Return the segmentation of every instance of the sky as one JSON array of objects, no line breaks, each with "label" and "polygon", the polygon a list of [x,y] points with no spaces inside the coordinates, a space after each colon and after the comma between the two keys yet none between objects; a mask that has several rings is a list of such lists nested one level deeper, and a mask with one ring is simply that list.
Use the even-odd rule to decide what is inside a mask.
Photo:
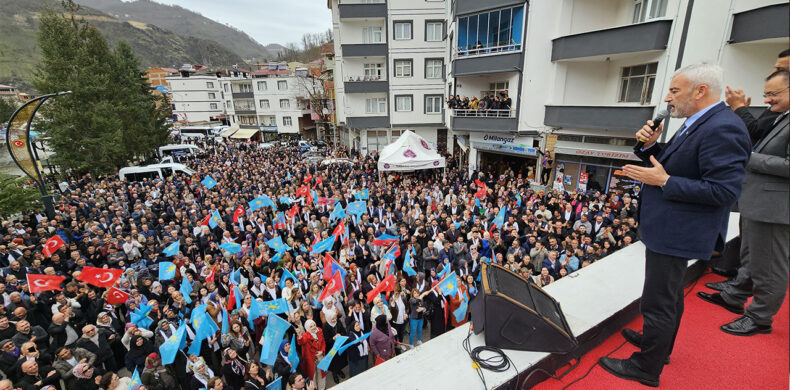
[{"label": "sky", "polygon": [[290,42],[299,43],[303,34],[323,32],[332,27],[331,16],[331,10],[327,8],[325,0],[168,0],[154,0],[160,3],[175,5],[197,12],[204,16],[221,23],[230,25],[243,31],[261,44],[266,45],[273,43],[285,44]]}]

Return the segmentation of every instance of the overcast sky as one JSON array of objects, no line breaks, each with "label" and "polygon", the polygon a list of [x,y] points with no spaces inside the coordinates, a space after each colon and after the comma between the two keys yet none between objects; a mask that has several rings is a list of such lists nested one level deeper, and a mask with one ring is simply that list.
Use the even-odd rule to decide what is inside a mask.
[{"label": "overcast sky", "polygon": [[326,7],[326,0],[167,0],[154,0],[160,3],[178,5],[221,23],[228,24],[243,31],[262,44],[266,45],[273,43],[285,44],[290,42],[299,43],[303,34],[323,32],[331,27],[331,10]]}]

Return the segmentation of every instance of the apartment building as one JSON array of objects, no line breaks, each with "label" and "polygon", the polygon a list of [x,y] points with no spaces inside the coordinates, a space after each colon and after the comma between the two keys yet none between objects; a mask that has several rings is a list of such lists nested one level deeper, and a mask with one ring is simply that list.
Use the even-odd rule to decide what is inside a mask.
[{"label": "apartment building", "polygon": [[[169,94],[174,120],[184,123],[207,122],[219,121],[225,118],[225,112],[224,102],[225,96],[219,81],[223,73],[206,70],[197,71],[193,66],[185,65],[174,75],[165,77],[165,81],[169,86]],[[234,78],[231,73],[228,78]],[[240,77],[237,72],[236,77]]]},{"label": "apartment building", "polygon": [[334,84],[337,119],[344,140],[353,148],[363,153],[378,151],[399,137],[405,129],[413,130],[442,151],[452,151],[451,135],[443,119],[448,51],[447,34],[447,0],[399,0],[395,1],[357,0],[328,0],[327,5],[332,11],[335,52]]}]

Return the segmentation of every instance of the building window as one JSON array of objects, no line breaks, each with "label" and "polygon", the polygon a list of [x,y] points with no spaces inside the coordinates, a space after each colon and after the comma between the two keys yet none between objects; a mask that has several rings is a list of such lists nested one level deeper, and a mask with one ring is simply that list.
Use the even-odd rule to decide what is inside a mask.
[{"label": "building window", "polygon": [[232,107],[232,102],[229,100],[227,100],[225,106],[229,108]]},{"label": "building window", "polygon": [[426,31],[425,40],[429,42],[438,42],[443,40],[444,30],[444,23],[441,21],[426,21]]},{"label": "building window", "polygon": [[268,87],[266,81],[258,81],[257,83],[257,87],[258,91],[264,91],[268,90]]},{"label": "building window", "polygon": [[386,98],[367,98],[366,101],[366,113],[371,114],[377,114],[386,113]]},{"label": "building window", "polygon": [[368,151],[377,151],[379,150],[388,144],[387,131],[385,130],[369,130],[367,133],[367,143]]},{"label": "building window", "polygon": [[275,116],[263,116],[262,119],[262,124],[265,126],[275,126],[277,125],[276,118]]},{"label": "building window", "polygon": [[443,66],[443,59],[425,59],[425,79],[441,79],[443,76],[442,72]]},{"label": "building window", "polygon": [[292,126],[292,118],[288,116],[284,117],[283,118],[283,126],[288,127]]},{"label": "building window", "polygon": [[395,70],[395,77],[412,77],[412,64],[413,60],[409,59],[394,60]]},{"label": "building window", "polygon": [[522,41],[524,18],[524,6],[506,8],[458,18],[457,23],[457,55],[479,55],[520,50]]},{"label": "building window", "polygon": [[413,108],[412,95],[396,95],[395,98],[396,106],[395,111],[400,112],[405,112],[412,111]]},{"label": "building window", "polygon": [[286,90],[288,89],[287,82],[288,81],[282,80],[280,81],[278,81],[278,90]]},{"label": "building window", "polygon": [[212,82],[206,82],[206,87],[210,89],[213,89],[214,87],[214,83]]},{"label": "building window", "polygon": [[364,74],[365,80],[378,80],[383,79],[383,74],[384,70],[383,68],[383,64],[379,63],[374,63],[372,64],[364,64]]},{"label": "building window", "polygon": [[216,103],[210,103],[210,109],[213,110],[217,110],[218,108],[218,104]]},{"label": "building window", "polygon": [[224,91],[227,92],[229,91],[229,84],[225,83],[224,86]]},{"label": "building window", "polygon": [[265,109],[269,109],[270,107],[269,100],[265,99],[263,99],[259,101],[260,108]]},{"label": "building window", "polygon": [[216,94],[212,92],[208,93],[208,98],[210,99],[214,99],[216,98]]},{"label": "building window", "polygon": [[425,113],[430,114],[442,113],[442,95],[425,95]]},{"label": "building window", "polygon": [[289,109],[290,107],[290,103],[289,99],[280,99],[280,108],[283,109]]},{"label": "building window", "polygon": [[382,34],[383,28],[381,27],[363,27],[363,43],[369,44],[374,43],[383,43],[383,32]]},{"label": "building window", "polygon": [[618,102],[627,103],[632,103],[649,104],[651,99],[652,93],[654,87],[657,68],[657,63],[645,64],[622,68],[621,75],[621,83],[619,91]]},{"label": "building window", "polygon": [[506,82],[499,82],[489,83],[489,90],[485,91],[481,91],[481,97],[487,92],[490,96],[499,95],[504,93],[508,93],[509,82],[505,81]]},{"label": "building window", "polygon": [[394,40],[408,40],[412,39],[412,21],[394,21]]},{"label": "building window", "polygon": [[667,5],[667,0],[635,0],[634,2],[633,23],[639,23],[658,18],[665,17]]}]

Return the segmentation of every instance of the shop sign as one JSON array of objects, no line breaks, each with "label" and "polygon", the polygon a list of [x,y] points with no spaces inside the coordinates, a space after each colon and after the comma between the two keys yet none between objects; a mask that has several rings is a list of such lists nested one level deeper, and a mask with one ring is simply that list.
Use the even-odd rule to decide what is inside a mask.
[{"label": "shop sign", "polygon": [[578,149],[557,147],[554,152],[561,154],[582,156],[591,157],[605,158],[627,160],[634,160],[638,161],[640,160],[634,153],[613,151],[607,151],[584,149]]},{"label": "shop sign", "polygon": [[527,147],[524,145],[509,145],[505,144],[485,143],[480,143],[476,142],[472,144],[476,149],[480,150],[484,150],[496,152],[503,152],[508,153],[519,154],[527,156],[536,156],[538,151],[534,148]]}]

